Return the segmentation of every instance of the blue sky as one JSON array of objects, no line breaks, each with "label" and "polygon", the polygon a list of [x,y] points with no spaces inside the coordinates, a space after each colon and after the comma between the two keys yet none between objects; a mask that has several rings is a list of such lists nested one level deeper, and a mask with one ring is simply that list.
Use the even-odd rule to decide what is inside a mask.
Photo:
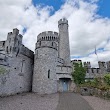
[{"label": "blue sky", "polygon": [[80,59],[84,61],[88,61],[92,62],[93,65],[94,63],[94,68],[97,64],[97,57],[95,53],[95,48],[96,46],[97,53],[99,60],[104,61],[110,61],[110,5],[110,0],[0,0],[0,31],[0,41],[6,40],[7,36],[7,33],[12,31],[14,27],[15,28],[18,28],[20,32],[23,36],[23,44],[27,47],[33,51],[35,51],[35,44],[37,41],[37,35],[42,32],[45,31],[54,31],[58,32],[58,20],[64,17],[67,18],[69,25],[69,36],[70,44],[71,58],[74,59]]},{"label": "blue sky", "polygon": [[55,10],[53,11],[57,11],[64,2],[64,0],[33,0],[34,5],[38,4],[37,5],[39,4],[42,5],[40,4],[44,5],[53,6]]},{"label": "blue sky", "polygon": [[110,0],[99,0],[98,4],[99,8],[98,14],[104,17],[109,17],[110,19]]},{"label": "blue sky", "polygon": [[[33,0],[33,3],[36,7],[36,3],[38,5],[39,4],[43,6],[49,5],[47,6],[53,6],[54,10],[53,9],[53,13],[58,10],[60,9],[61,5],[63,5],[65,0]],[[102,16],[103,17],[109,17],[110,19],[110,0],[99,0],[97,3],[99,7],[97,13],[98,14]],[[88,1],[90,0],[86,0],[84,1]]]},{"label": "blue sky", "polygon": [[[60,9],[60,8],[65,2],[65,0],[33,0],[33,3],[35,6],[40,4],[40,5],[44,6],[48,6],[46,5],[51,6],[54,8],[53,12],[51,12],[51,15],[55,13],[56,11]],[[99,0],[96,4],[98,5],[98,9],[96,13],[101,16],[103,17],[107,17],[110,18],[110,10],[109,12],[110,8],[110,0]],[[78,58],[83,58],[84,56],[71,56],[71,58],[77,59]],[[97,48],[97,52],[102,51],[104,51],[104,48]],[[90,53],[89,53],[86,55],[85,56],[88,56],[95,53],[95,51],[94,51]],[[83,0],[88,2],[91,0]]]}]

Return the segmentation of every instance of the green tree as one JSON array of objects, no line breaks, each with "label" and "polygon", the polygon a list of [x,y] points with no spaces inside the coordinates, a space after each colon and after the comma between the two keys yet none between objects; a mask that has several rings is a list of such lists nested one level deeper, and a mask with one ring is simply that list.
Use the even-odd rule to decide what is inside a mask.
[{"label": "green tree", "polygon": [[85,81],[86,70],[82,65],[82,63],[78,64],[79,63],[75,63],[73,64],[74,68],[72,75],[75,83],[78,84],[83,84]]},{"label": "green tree", "polygon": [[110,85],[110,74],[105,74],[104,76],[104,80],[107,85]]}]

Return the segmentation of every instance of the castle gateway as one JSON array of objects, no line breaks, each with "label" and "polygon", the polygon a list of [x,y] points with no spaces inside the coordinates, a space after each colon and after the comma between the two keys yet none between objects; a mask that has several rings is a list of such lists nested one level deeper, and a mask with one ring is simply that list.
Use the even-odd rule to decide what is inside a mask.
[{"label": "castle gateway", "polygon": [[17,29],[13,29],[13,32],[8,33],[7,40],[5,41],[0,41],[0,68],[4,69],[6,71],[2,74],[0,74],[0,96],[4,96],[17,93],[30,91],[39,93],[40,94],[48,94],[57,92],[70,91],[72,90],[72,86],[73,86],[71,73],[72,71],[70,60],[70,52],[69,41],[68,26],[68,22],[66,19],[62,19],[58,21],[58,23],[59,33],[50,31],[40,33],[37,37],[37,42],[35,48],[35,56],[33,52],[27,48],[22,44],[22,35],[19,34],[19,30]]}]

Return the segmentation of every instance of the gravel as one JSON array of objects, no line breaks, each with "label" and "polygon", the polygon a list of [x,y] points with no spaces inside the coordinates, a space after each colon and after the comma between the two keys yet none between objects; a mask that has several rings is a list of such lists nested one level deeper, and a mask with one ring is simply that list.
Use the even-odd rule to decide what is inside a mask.
[{"label": "gravel", "polygon": [[97,97],[91,96],[82,96],[72,93],[60,93],[59,95],[59,93],[47,95],[39,95],[35,93],[25,93],[21,94],[2,98],[0,98],[0,110],[84,110],[82,109],[87,110],[92,110],[92,107],[95,110],[110,110],[110,102],[109,100],[105,100]]},{"label": "gravel", "polygon": [[110,101],[109,100],[105,100],[94,96],[82,96],[89,104],[94,110],[110,110]]},{"label": "gravel", "polygon": [[38,95],[34,93],[22,93],[24,94],[14,95],[16,96],[11,96],[3,98],[0,98],[0,110],[56,110],[56,109],[58,102],[59,98],[59,94],[43,95]]}]

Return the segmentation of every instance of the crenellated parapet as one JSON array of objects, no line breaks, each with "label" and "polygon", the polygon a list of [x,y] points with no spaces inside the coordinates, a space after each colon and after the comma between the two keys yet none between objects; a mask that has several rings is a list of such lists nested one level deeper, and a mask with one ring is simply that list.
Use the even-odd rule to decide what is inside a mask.
[{"label": "crenellated parapet", "polygon": [[39,48],[46,48],[44,47],[52,48],[58,50],[58,41],[59,37],[57,32],[49,31],[45,32],[40,33],[37,37],[37,41],[35,49],[36,47],[36,49]]},{"label": "crenellated parapet", "polygon": [[13,32],[9,32],[7,36],[7,40],[5,42],[5,50],[6,54],[10,54],[17,53],[22,43],[22,39],[23,37],[20,33],[19,35],[19,31],[16,27],[14,30],[13,28]]},{"label": "crenellated parapet", "polygon": [[11,38],[9,37],[13,35],[13,37],[17,37],[15,36],[19,37],[18,36],[22,39],[23,37],[20,33],[19,35],[19,31],[16,27],[15,29],[14,27],[13,32],[9,32],[7,36],[7,39]]},{"label": "crenellated parapet", "polygon": [[91,68],[91,63],[89,62],[84,62],[84,67],[89,68]]},{"label": "crenellated parapet", "polygon": [[62,24],[67,24],[68,26],[68,20],[64,18],[62,20],[61,18],[58,22],[58,26]]},{"label": "crenellated parapet", "polygon": [[48,48],[46,47],[51,48],[52,48],[57,50],[57,44],[55,42],[45,41],[40,41],[36,43],[36,49],[41,48],[46,48],[44,47]]},{"label": "crenellated parapet", "polygon": [[105,73],[106,69],[107,69],[106,66],[106,62],[100,61],[98,62],[99,66],[100,70],[101,68],[101,72],[102,74]]},{"label": "crenellated parapet", "polygon": [[50,31],[46,31],[41,33],[37,36],[37,41],[57,41],[58,43],[59,38],[59,34],[56,32]]},{"label": "crenellated parapet", "polygon": [[74,65],[74,63],[78,63],[78,64],[82,63],[82,60],[73,60],[72,59],[71,64]]}]

